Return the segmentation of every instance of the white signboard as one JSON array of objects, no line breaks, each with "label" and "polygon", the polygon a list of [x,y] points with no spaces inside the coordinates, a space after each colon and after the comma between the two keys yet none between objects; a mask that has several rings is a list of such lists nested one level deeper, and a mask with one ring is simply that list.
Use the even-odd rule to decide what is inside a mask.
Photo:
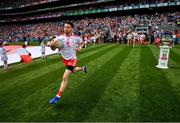
[{"label": "white signboard", "polygon": [[169,53],[170,47],[168,46],[160,46],[160,50],[159,59],[158,65],[155,67],[159,68],[166,69],[168,68],[168,65]]}]

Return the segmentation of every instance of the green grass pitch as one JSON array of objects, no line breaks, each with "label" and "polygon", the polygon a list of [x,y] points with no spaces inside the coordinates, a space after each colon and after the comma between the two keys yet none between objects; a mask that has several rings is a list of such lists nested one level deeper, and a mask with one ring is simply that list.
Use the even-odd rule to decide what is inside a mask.
[{"label": "green grass pitch", "polygon": [[75,73],[70,76],[69,84],[62,98],[56,105],[52,106],[49,104],[49,100],[53,98],[59,89],[62,75],[65,69],[59,55],[55,55],[49,56],[47,60],[37,59],[27,65],[20,63],[11,65],[9,70],[5,72],[0,69],[0,121],[74,121],[141,121],[180,121],[180,46],[176,46],[170,50],[169,69],[165,70],[159,69],[155,67],[158,64],[159,48],[151,45],[147,46],[139,46],[134,48],[132,47],[129,48],[125,45],[114,44],[110,45],[102,45],[92,46],[78,53],[79,62],[78,66],[87,65],[88,67],[88,74],[80,73]]}]

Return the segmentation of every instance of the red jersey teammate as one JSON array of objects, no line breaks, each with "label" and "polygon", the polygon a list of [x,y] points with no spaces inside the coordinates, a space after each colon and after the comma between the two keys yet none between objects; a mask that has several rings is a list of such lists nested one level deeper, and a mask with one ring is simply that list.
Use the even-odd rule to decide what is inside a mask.
[{"label": "red jersey teammate", "polygon": [[77,67],[77,57],[76,52],[77,48],[77,44],[80,44],[80,50],[82,46],[83,48],[82,39],[80,37],[72,35],[73,27],[73,23],[69,22],[66,22],[64,25],[64,32],[65,34],[55,38],[51,43],[51,47],[54,51],[55,50],[56,42],[57,40],[61,40],[62,42],[61,57],[62,55],[64,65],[66,68],[65,72],[64,72],[61,85],[57,94],[53,99],[49,101],[50,104],[54,104],[58,102],[58,101],[62,95],[67,86],[70,74],[76,72],[81,71],[85,73],[87,73],[87,67],[85,66],[81,67]]}]

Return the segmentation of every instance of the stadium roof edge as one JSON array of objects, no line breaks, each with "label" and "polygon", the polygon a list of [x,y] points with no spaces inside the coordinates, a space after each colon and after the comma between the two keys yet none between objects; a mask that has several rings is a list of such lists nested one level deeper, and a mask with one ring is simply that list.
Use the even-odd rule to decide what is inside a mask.
[{"label": "stadium roof edge", "polygon": [[[50,3],[57,2],[60,0],[48,0],[48,3],[47,1],[37,2],[29,4],[21,5],[17,7],[10,7],[0,8],[0,11],[5,10],[3,11],[7,10],[11,10],[16,9],[24,8],[32,6],[37,6],[38,5]],[[97,0],[97,2],[104,2],[113,1],[117,1],[115,0]],[[94,2],[96,1],[91,1]],[[89,2],[84,2],[87,3]],[[71,3],[70,5],[72,5]]]}]

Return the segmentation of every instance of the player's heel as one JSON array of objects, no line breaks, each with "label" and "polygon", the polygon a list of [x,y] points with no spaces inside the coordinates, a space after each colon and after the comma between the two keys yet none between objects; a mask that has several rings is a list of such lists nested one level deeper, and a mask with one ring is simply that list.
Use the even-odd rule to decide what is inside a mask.
[{"label": "player's heel", "polygon": [[87,66],[83,66],[82,69],[83,67],[83,72],[87,74]]}]

